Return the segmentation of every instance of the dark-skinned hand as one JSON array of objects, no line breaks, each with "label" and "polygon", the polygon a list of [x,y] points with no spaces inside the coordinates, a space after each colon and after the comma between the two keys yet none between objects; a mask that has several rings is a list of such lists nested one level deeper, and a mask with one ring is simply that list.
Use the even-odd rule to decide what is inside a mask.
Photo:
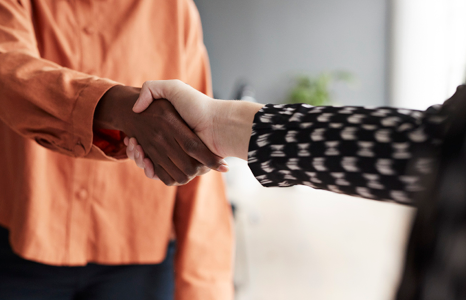
[{"label": "dark-skinned hand", "polygon": [[207,173],[210,169],[223,170],[226,164],[222,159],[211,152],[186,124],[171,104],[165,100],[155,100],[149,108],[140,114],[136,114],[131,109],[138,98],[140,89],[124,86],[114,86],[100,100],[94,115],[94,127],[101,128],[119,130],[123,132],[128,136],[135,137],[142,148],[140,153],[146,157],[140,157],[136,160],[139,167],[144,168],[144,161],[153,163],[153,174],[145,173],[148,178],[159,179],[169,186],[186,184],[195,177]]}]

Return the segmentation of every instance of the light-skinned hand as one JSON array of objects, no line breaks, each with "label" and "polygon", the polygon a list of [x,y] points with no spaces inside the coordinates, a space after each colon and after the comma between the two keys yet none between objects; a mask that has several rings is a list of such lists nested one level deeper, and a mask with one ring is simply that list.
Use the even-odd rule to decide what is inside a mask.
[{"label": "light-skinned hand", "polygon": [[[144,83],[139,97],[133,108],[133,112],[140,113],[149,108],[155,99],[168,99],[188,125],[212,152],[220,157],[235,156],[246,160],[248,144],[251,132],[252,122],[255,114],[262,106],[261,104],[237,101],[216,100],[211,98],[178,80],[169,80],[165,81],[149,81]],[[152,164],[150,160],[144,158],[144,151],[135,138],[124,140],[129,146],[127,150],[128,157],[134,159],[139,166],[143,166],[147,175],[152,175]],[[227,165],[219,167],[218,171],[228,171]]]}]

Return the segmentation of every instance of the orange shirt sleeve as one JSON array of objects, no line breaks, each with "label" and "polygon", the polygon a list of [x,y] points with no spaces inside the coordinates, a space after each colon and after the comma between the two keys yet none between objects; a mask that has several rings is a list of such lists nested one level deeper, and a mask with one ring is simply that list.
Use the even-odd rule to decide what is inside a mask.
[{"label": "orange shirt sleeve", "polygon": [[93,144],[93,118],[96,105],[105,92],[119,83],[75,71],[41,58],[37,45],[28,1],[10,0],[2,0],[0,6],[0,120],[21,136],[34,140],[41,145],[54,151],[73,157],[84,157],[98,159],[111,159],[101,150]]},{"label": "orange shirt sleeve", "polygon": [[176,266],[175,299],[180,300],[196,299],[211,300],[219,299],[228,300],[233,300],[233,257],[234,245],[233,240],[232,215],[230,206],[224,197],[225,193],[222,175],[212,171],[207,174],[196,178],[187,185],[178,187],[177,199],[174,214],[174,221],[177,240],[177,251],[175,261]]}]

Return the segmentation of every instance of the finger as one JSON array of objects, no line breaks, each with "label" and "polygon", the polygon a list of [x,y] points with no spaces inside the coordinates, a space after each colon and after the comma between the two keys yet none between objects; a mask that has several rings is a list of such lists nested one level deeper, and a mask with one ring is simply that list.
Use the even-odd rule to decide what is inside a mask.
[{"label": "finger", "polygon": [[168,156],[175,166],[188,177],[191,178],[201,175],[207,172],[210,169],[187,154],[180,146],[176,140],[177,139],[173,139],[170,145],[170,149],[172,149]]},{"label": "finger", "polygon": [[190,179],[174,165],[170,158],[166,155],[167,151],[159,151],[159,149],[170,149],[167,147],[160,147],[163,144],[158,144],[159,147],[150,146],[147,147],[148,151],[146,154],[152,163],[154,172],[154,176],[157,176],[165,185],[169,186],[173,186],[182,184],[187,183]]},{"label": "finger", "polygon": [[127,147],[129,144],[129,139],[130,138],[126,137],[124,139],[124,143]]},{"label": "finger", "polygon": [[133,157],[134,152],[129,150],[128,146],[126,149],[126,154],[129,159],[134,160]]},{"label": "finger", "polygon": [[130,150],[130,147],[127,147],[126,150],[127,157],[132,160],[135,160],[134,153],[135,155],[134,148],[132,149],[134,150]]},{"label": "finger", "polygon": [[139,144],[136,138],[132,137],[129,139],[130,146],[132,143],[133,147],[134,147],[138,145]]},{"label": "finger", "polygon": [[141,146],[139,145],[137,145],[135,149],[135,161],[138,167],[144,169],[144,161],[143,163],[144,157],[144,152]]},{"label": "finger", "polygon": [[197,90],[193,88],[188,84],[180,80],[174,79],[176,80],[165,80],[149,81],[145,83],[147,88],[151,91],[152,97],[155,99],[165,99],[171,102],[176,95],[181,91],[190,91],[191,95],[196,94],[204,96],[206,95]]},{"label": "finger", "polygon": [[153,81],[148,81],[144,83],[143,87],[147,88],[151,94],[154,99],[167,99],[168,101],[181,89],[185,88],[186,84],[179,80],[155,80]]},{"label": "finger", "polygon": [[204,143],[200,140],[198,136],[191,131],[186,132],[184,136],[176,136],[177,141],[182,149],[190,156],[195,159],[202,164],[211,169],[221,172],[228,172],[228,165],[225,160],[218,156],[212,153]]},{"label": "finger", "polygon": [[144,161],[144,170],[146,177],[147,177],[151,179],[160,180],[155,173],[153,164],[151,160],[147,158],[144,158],[143,163]]},{"label": "finger", "polygon": [[164,162],[162,166],[169,175],[173,178],[175,182],[174,185],[184,185],[188,183],[194,178],[197,176],[195,175],[188,175],[183,172],[168,156],[168,160]]},{"label": "finger", "polygon": [[127,155],[129,159],[134,160],[135,160],[135,156],[134,158],[135,152],[135,147],[137,144],[137,142],[135,138],[130,138],[129,141],[128,146],[126,150]]},{"label": "finger", "polygon": [[174,181],[175,182],[171,185],[185,185],[190,181],[196,176],[191,176],[186,174],[173,162],[169,156],[168,156],[164,159],[160,165],[170,176]]},{"label": "finger", "polygon": [[[192,180],[196,176],[190,176],[181,171],[179,167],[175,165],[169,156],[164,152],[157,152],[155,146],[149,156],[153,162],[155,161],[158,163],[154,165],[155,169],[155,173],[165,184],[170,185],[183,185],[187,183]],[[165,182],[163,177],[158,172],[157,166],[162,169],[170,176],[173,181],[169,183]],[[164,147],[164,149],[171,149],[169,153],[178,153],[181,155],[188,157],[180,148],[177,144],[178,151],[175,147],[169,146],[171,147]]]},{"label": "finger", "polygon": [[141,89],[140,95],[133,107],[133,112],[139,113],[147,109],[154,99],[167,99],[168,101],[172,101],[176,93],[184,88],[190,87],[179,80],[159,80],[157,81],[146,81],[143,85]]},{"label": "finger", "polygon": [[147,109],[153,101],[154,99],[152,94],[151,91],[148,86],[150,82],[145,82],[142,87],[138,98],[133,107],[133,111],[136,113],[140,113]]},{"label": "finger", "polygon": [[155,176],[157,176],[165,185],[170,186],[174,186],[176,182],[165,170],[164,168],[157,164],[153,164],[154,172]]},{"label": "finger", "polygon": [[205,174],[209,172],[210,170],[211,172],[211,169],[205,166],[202,166],[199,171],[198,174],[199,172],[198,176],[204,175]]}]

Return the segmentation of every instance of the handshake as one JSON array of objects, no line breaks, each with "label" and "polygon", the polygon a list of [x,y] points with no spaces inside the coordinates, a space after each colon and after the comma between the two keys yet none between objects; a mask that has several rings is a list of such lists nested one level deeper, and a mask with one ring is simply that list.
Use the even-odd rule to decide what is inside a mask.
[{"label": "handshake", "polygon": [[169,80],[165,81],[146,81],[139,91],[139,96],[132,109],[133,116],[119,118],[117,127],[127,135],[124,141],[127,147],[125,152],[129,158],[134,160],[139,167],[143,168],[147,177],[153,179],[159,179],[167,185],[184,185],[194,178],[211,170],[222,172],[228,171],[228,167],[223,158],[230,156],[238,157],[246,160],[254,115],[262,108],[262,104],[236,101],[215,100],[198,91],[186,84],[178,80]]}]

